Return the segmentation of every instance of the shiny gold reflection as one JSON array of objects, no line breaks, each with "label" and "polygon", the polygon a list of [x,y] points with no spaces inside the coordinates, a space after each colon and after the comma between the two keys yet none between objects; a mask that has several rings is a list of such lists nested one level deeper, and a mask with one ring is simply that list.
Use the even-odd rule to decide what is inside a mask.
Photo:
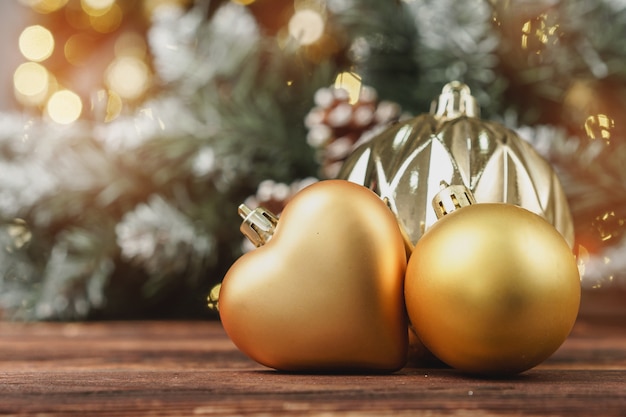
[{"label": "shiny gold reflection", "polygon": [[607,142],[611,141],[611,131],[615,126],[615,121],[609,116],[605,114],[597,114],[588,116],[584,124],[585,131],[587,135],[590,139],[601,139]]},{"label": "shiny gold reflection", "polygon": [[[525,50],[528,49],[532,49],[531,44],[540,45],[557,44],[559,37],[559,25],[550,23],[550,16],[544,13],[535,18],[527,21],[522,25],[521,48]],[[540,53],[542,50],[536,50],[535,53]]]}]

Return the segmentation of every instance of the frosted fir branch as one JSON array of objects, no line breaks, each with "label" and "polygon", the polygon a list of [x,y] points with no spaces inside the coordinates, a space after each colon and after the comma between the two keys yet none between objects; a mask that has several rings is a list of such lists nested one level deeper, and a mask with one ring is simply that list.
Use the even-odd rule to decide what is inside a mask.
[{"label": "frosted fir branch", "polygon": [[206,97],[217,98],[220,78],[228,79],[236,76],[250,54],[256,48],[259,36],[256,24],[245,7],[228,2],[218,9],[210,21],[205,21],[203,7],[196,7],[187,12],[175,7],[158,8],[148,35],[150,47],[158,78],[164,85],[164,90],[155,97],[145,103],[132,115],[120,118],[108,124],[96,126],[93,134],[110,152],[122,152],[137,148],[151,141],[178,136],[188,135],[204,139],[211,137],[221,130],[221,119],[215,103]]},{"label": "frosted fir branch", "polygon": [[626,0],[603,0],[603,3],[607,5],[613,12],[617,13],[621,12],[626,11]]},{"label": "frosted fir branch", "polygon": [[594,2],[589,2],[582,0],[572,0],[568,1],[561,1],[559,5],[560,19],[560,28],[568,39],[568,43],[553,51],[559,63],[567,61],[567,68],[572,76],[586,73],[598,79],[602,79],[612,75],[626,76],[626,68],[623,62],[623,58],[626,53],[626,47],[621,40],[626,36],[626,5],[623,0],[606,0]]},{"label": "frosted fir branch", "polygon": [[416,86],[419,75],[420,65],[413,54],[417,40],[417,30],[407,10],[406,2],[383,2],[376,0],[328,0],[327,4],[332,17],[330,21],[338,34],[337,38],[345,43],[348,58],[351,64],[350,69],[358,73],[364,83],[376,88],[382,98],[400,103],[403,108],[415,109],[415,96],[420,93]]},{"label": "frosted fir branch", "polygon": [[28,254],[32,241],[32,234],[25,222],[20,220],[14,220],[3,223],[0,227],[0,309],[4,312],[3,317],[22,319],[32,317],[32,311],[37,301],[37,290],[39,283],[41,268]]},{"label": "frosted fir branch", "polygon": [[46,155],[50,152],[43,151],[37,152],[38,145],[42,132],[36,127],[32,121],[21,115],[15,114],[0,114],[0,172],[0,216],[5,219],[10,219],[24,214],[24,209],[33,205],[44,196],[53,193],[59,182],[47,171]]},{"label": "frosted fir branch", "polygon": [[196,8],[186,14],[181,7],[172,5],[157,8],[153,16],[152,24],[148,32],[148,39],[155,69],[160,81],[165,84],[181,80],[196,58],[194,54],[194,44],[197,39],[197,32],[203,21],[203,16],[201,10]]},{"label": "frosted fir branch", "polygon": [[114,266],[113,259],[93,254],[72,254],[66,242],[60,242],[54,246],[49,259],[34,308],[34,317],[40,320],[74,320],[84,318],[95,309],[103,307],[107,301],[104,293]]},{"label": "frosted fir branch", "polygon": [[504,88],[496,73],[498,62],[497,51],[500,41],[499,35],[494,31],[491,22],[493,12],[488,2],[481,0],[460,1],[450,0],[417,0],[407,3],[408,9],[412,15],[419,34],[417,47],[414,52],[421,71],[418,89],[428,101],[438,96],[440,87],[453,80],[459,80],[469,85],[472,89],[472,93],[483,107],[492,107],[500,101],[499,96]]},{"label": "frosted fir branch", "polygon": [[[503,36],[500,54],[503,58],[502,67],[507,73],[513,87],[521,88],[514,93],[523,94],[508,104],[517,107],[528,124],[545,118],[551,106],[567,106],[567,95],[577,83],[597,80],[601,83],[610,82],[620,83],[626,76],[624,61],[626,46],[621,40],[626,36],[626,10],[616,1],[599,1],[591,2],[583,0],[545,1],[530,2],[533,7],[523,8],[525,1],[493,2],[499,30]],[[520,34],[511,32],[511,24],[529,24],[529,33],[525,35],[528,47],[520,47]],[[521,18],[520,11],[525,12]]]},{"label": "frosted fir branch", "polygon": [[184,95],[174,90],[163,93],[145,103],[131,115],[121,117],[109,123],[95,126],[93,130],[94,138],[112,155],[123,154],[140,148],[148,143],[176,137],[192,136],[202,140],[212,137],[221,130],[221,117],[213,104],[205,101],[192,104],[185,100]]},{"label": "frosted fir branch", "polygon": [[[258,172],[267,168],[271,171],[285,167],[290,170],[297,164],[301,165],[301,157],[293,156],[294,149],[298,154],[297,136],[293,134],[294,127],[285,111],[284,96],[295,93],[286,88],[286,77],[292,77],[293,85],[302,87],[300,79],[306,77],[308,69],[304,68],[295,77],[286,73],[292,70],[288,51],[278,51],[275,39],[266,39],[260,35],[258,26],[246,7],[227,2],[207,21],[192,25],[194,31],[183,27],[187,18],[192,19],[203,14],[201,8],[193,8],[187,15],[165,14],[156,20],[150,32],[151,45],[157,60],[165,65],[179,66],[175,55],[184,52],[192,57],[185,62],[184,69],[175,77],[167,78],[166,90],[151,108],[152,117],[159,122],[163,132],[148,132],[138,139],[138,146],[152,146],[150,142],[159,143],[160,139],[176,137],[185,137],[189,155],[188,174],[199,178],[210,179],[219,190],[224,191],[244,178],[261,180],[268,172]],[[126,133],[134,134],[136,121],[122,122],[118,132],[103,131],[103,141],[119,144]],[[271,168],[264,163],[264,156],[279,156],[285,154],[284,160],[272,162]],[[214,159],[209,169],[202,167],[207,155]],[[289,111],[297,111],[292,102],[288,103]],[[163,39],[168,39],[170,43],[163,44]],[[309,79],[314,87],[317,81]],[[302,98],[294,96],[288,100]]]},{"label": "frosted fir branch", "polygon": [[188,280],[192,281],[199,278],[199,274],[208,263],[215,260],[215,238],[204,233],[185,215],[160,196],[152,195],[146,203],[139,204],[133,211],[127,212],[115,228],[117,244],[120,248],[122,258],[146,271],[150,278],[145,286],[160,285],[170,277],[180,275],[184,272]]},{"label": "frosted fir branch", "polygon": [[[377,0],[325,0],[326,5],[338,23],[354,37],[366,36],[371,35],[370,39],[378,38],[378,42],[392,41],[405,35],[414,33],[414,28],[405,25],[410,22],[403,19],[405,10],[402,2],[381,2]],[[386,47],[394,47],[393,43]]]},{"label": "frosted fir branch", "polygon": [[116,251],[108,229],[106,219],[100,219],[99,223],[88,222],[91,228],[85,228],[75,225],[67,228],[49,241],[44,232],[32,227],[24,221],[17,219],[0,226],[0,240],[2,244],[0,251],[1,270],[0,279],[0,306],[4,315],[15,319],[36,320],[60,319],[69,320],[86,318],[95,308],[101,307],[106,303],[105,288],[113,268],[113,257]]},{"label": "frosted fir branch", "polygon": [[229,2],[222,5],[208,22],[203,21],[203,9],[198,6],[185,14],[173,13],[169,8],[157,15],[149,32],[148,37],[158,75],[166,82],[178,82],[183,91],[190,94],[216,77],[223,76],[231,77],[242,64],[252,51],[256,50],[260,37],[257,24],[246,7]]}]

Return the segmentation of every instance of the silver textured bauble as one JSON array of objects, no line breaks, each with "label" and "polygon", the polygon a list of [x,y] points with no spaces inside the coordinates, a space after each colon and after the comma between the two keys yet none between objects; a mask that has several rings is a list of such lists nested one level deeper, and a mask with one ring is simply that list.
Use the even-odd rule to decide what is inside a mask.
[{"label": "silver textured bauble", "polygon": [[408,249],[412,249],[428,227],[436,221],[436,216],[430,205],[434,197],[440,190],[441,180],[451,184],[463,184],[472,191],[478,203],[509,203],[522,207],[543,217],[561,233],[572,248],[574,239],[573,223],[567,200],[559,180],[552,168],[531,146],[512,131],[499,123],[480,119],[480,110],[468,87],[457,81],[445,85],[438,100],[434,102],[430,112],[396,124],[358,148],[348,157],[337,177],[366,186],[378,194],[396,215]]}]

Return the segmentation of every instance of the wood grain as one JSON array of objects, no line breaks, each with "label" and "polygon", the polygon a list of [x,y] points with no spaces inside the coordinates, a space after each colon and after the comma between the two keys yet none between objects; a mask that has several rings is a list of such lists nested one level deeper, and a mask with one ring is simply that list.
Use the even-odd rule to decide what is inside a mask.
[{"label": "wood grain", "polygon": [[479,416],[549,415],[554,416],[626,416],[626,316],[580,318],[570,337],[556,354],[543,364],[517,377],[498,379],[484,379],[469,377],[446,368],[425,368],[407,367],[393,375],[306,375],[281,373],[261,367],[240,354],[227,338],[218,322],[140,322],[0,324],[0,415],[161,416],[265,416],[269,415],[332,416],[426,415]]}]

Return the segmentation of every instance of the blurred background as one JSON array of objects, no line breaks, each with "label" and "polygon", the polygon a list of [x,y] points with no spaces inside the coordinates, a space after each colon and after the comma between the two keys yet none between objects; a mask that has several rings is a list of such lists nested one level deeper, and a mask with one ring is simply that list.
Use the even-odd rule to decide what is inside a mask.
[{"label": "blurred background", "polygon": [[455,79],[468,84],[482,108],[482,116],[513,129],[551,163],[561,179],[573,215],[576,232],[575,248],[583,287],[583,313],[591,314],[626,305],[626,0],[466,0],[195,0],[11,0],[0,2],[0,309],[3,319],[62,320],[141,318],[218,317],[207,306],[207,294],[246,247],[238,230],[237,206],[244,201],[280,211],[293,193],[313,181],[333,177],[351,150],[396,120],[426,112],[443,85]]}]

